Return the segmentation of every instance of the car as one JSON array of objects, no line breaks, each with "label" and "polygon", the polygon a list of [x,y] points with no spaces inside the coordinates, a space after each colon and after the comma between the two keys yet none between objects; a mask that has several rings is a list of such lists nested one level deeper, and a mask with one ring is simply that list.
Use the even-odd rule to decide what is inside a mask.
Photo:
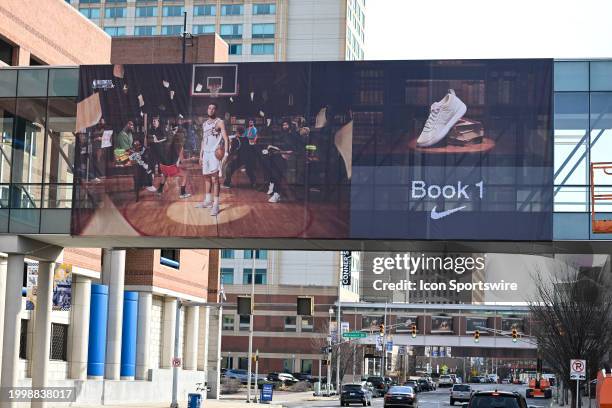
[{"label": "car", "polygon": [[418,405],[418,401],[416,393],[413,388],[406,386],[393,386],[385,393],[384,400],[384,408],[393,407],[412,407],[416,408]]},{"label": "car", "polygon": [[511,383],[510,379],[506,378],[504,379],[502,379],[501,383],[504,384],[509,384]]},{"label": "car", "polygon": [[500,407],[507,408],[528,408],[527,403],[524,397],[517,392],[493,391],[475,391],[472,395],[468,404],[464,404],[469,408],[496,408]]},{"label": "car", "polygon": [[348,406],[353,403],[358,403],[364,406],[372,406],[372,392],[362,383],[353,383],[351,384],[343,384],[340,396],[340,406]]},{"label": "car", "polygon": [[437,388],[437,383],[430,377],[426,377],[427,382],[429,383],[432,390],[436,390]]},{"label": "car", "polygon": [[472,377],[471,378],[471,382],[474,383],[484,383],[484,377],[478,376],[474,376]]},{"label": "car", "polygon": [[417,381],[418,384],[421,391],[433,391],[433,386],[424,378],[419,378]]},{"label": "car", "polygon": [[454,374],[449,374],[449,375],[453,381],[453,384],[456,384],[457,382],[457,376]]},{"label": "car", "polygon": [[385,394],[389,388],[385,381],[384,381],[383,377],[379,376],[369,376],[366,381],[372,384],[375,390],[374,397],[379,397],[385,395]]},{"label": "car", "polygon": [[286,385],[291,385],[297,383],[298,381],[292,374],[288,373],[269,373],[267,377],[267,380],[273,382],[281,382]]},{"label": "car", "polygon": [[[249,376],[247,370],[239,369],[230,369],[225,372],[225,378],[235,379],[240,381],[243,384],[247,384]],[[251,382],[255,382],[256,378],[255,374],[251,372]],[[257,377],[257,381],[263,380],[263,376],[259,375]]]},{"label": "car", "polygon": [[299,381],[305,381],[311,383],[313,383],[317,381],[311,374],[303,373],[292,373],[293,377]]},{"label": "car", "polygon": [[448,375],[441,375],[439,378],[438,385],[440,388],[445,387],[452,387],[453,383],[453,379]]},{"label": "car", "polygon": [[417,381],[415,380],[407,380],[403,385],[414,389],[415,393],[418,393],[422,391],[422,390]]},{"label": "car", "polygon": [[472,393],[472,389],[470,385],[464,384],[454,384],[450,392],[450,405],[453,406],[456,401],[463,402],[469,402]]},{"label": "car", "polygon": [[456,384],[462,384],[463,382],[463,381],[462,377],[456,377]]}]

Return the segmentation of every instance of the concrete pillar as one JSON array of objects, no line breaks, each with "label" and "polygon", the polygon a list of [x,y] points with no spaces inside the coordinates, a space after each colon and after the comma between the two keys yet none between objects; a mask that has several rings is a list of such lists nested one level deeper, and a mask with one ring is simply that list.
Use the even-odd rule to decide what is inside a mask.
[{"label": "concrete pillar", "polygon": [[[22,289],[24,265],[24,255],[20,254],[8,254],[5,300],[4,329],[3,343],[2,344],[3,349],[1,386],[3,389],[17,387],[18,374],[20,329],[21,326],[20,315],[22,307]],[[15,407],[17,403],[4,401],[0,400],[0,407],[4,408]]]},{"label": "concrete pillar", "polygon": [[72,282],[72,296],[71,319],[69,329],[68,347],[69,357],[69,378],[83,380],[87,379],[88,348],[89,344],[89,330],[90,312],[91,290],[91,279],[87,277],[79,275],[73,275]]},{"label": "concrete pillar", "polygon": [[[4,328],[4,320],[5,300],[5,296],[3,296],[6,292],[6,286],[7,264],[7,258],[3,257],[0,257],[0,328]],[[0,345],[4,344],[3,343],[3,330],[0,330]],[[0,366],[1,368],[2,356],[2,347],[0,347]],[[1,371],[0,373],[0,383],[1,381]]]},{"label": "concrete pillar", "polygon": [[199,328],[200,306],[187,306],[185,314],[186,323],[185,344],[185,353],[184,370],[197,370],[198,342]]},{"label": "concrete pillar", "polygon": [[164,299],[163,312],[162,346],[160,366],[162,368],[172,368],[172,360],[174,353],[175,332],[177,299],[175,298],[167,297]]},{"label": "concrete pillar", "polygon": [[148,380],[149,376],[148,373],[149,369],[150,330],[152,303],[152,292],[140,292],[138,300],[138,316],[137,335],[136,358],[136,380]]},{"label": "concrete pillar", "polygon": [[124,291],[125,250],[104,250],[102,282],[109,287],[107,338],[105,368],[105,378],[111,380],[120,380],[120,375],[122,338],[123,313]]},{"label": "concrete pillar", "polygon": [[[45,388],[48,384],[48,371],[50,347],[51,329],[52,294],[53,286],[53,263],[40,261],[38,269],[37,292],[35,311],[35,318],[32,357],[32,388]],[[31,403],[31,408],[37,408],[44,407],[45,403],[40,399],[33,399]]]},{"label": "concrete pillar", "polygon": [[222,356],[221,355],[221,348],[222,306],[218,309],[212,309],[209,318],[209,337],[208,372],[207,376],[208,380],[208,384],[211,390],[207,397],[210,399],[219,399],[221,387],[220,380],[220,372]]},{"label": "concrete pillar", "polygon": [[[211,307],[207,306],[200,307],[200,317],[199,332],[200,332],[198,348],[198,365],[197,369],[204,372],[204,381],[207,385],[209,383],[208,370],[208,362],[209,354],[208,350],[209,346],[209,320]],[[203,399],[207,400],[207,393],[203,392]]]}]

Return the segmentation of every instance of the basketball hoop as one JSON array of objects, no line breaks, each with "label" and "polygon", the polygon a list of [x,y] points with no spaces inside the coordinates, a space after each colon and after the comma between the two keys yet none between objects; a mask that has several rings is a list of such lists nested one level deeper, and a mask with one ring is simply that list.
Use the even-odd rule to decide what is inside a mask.
[{"label": "basketball hoop", "polygon": [[207,88],[209,91],[210,96],[215,98],[218,97],[219,93],[222,88],[223,82],[223,77],[207,77]]}]

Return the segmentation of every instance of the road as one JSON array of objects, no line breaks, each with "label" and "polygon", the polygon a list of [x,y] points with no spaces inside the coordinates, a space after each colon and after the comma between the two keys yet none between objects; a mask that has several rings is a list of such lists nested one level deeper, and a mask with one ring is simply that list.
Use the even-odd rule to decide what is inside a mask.
[{"label": "road", "polygon": [[[449,397],[450,393],[450,388],[443,388],[430,392],[425,392],[418,394],[418,408],[446,408],[450,407]],[[470,384],[474,390],[492,390],[496,389],[500,391],[517,391],[524,395],[526,386],[522,385],[511,385],[479,384]],[[320,408],[335,407],[339,407],[339,401],[311,401],[309,402],[302,402],[286,403],[282,406],[289,408],[305,408],[316,407]],[[552,403],[552,399],[545,400],[541,399],[529,399],[527,402],[529,406],[533,406],[539,408],[550,408]],[[383,407],[383,398],[375,398],[371,407],[379,408]],[[461,405],[457,402],[454,406],[458,407]]]}]

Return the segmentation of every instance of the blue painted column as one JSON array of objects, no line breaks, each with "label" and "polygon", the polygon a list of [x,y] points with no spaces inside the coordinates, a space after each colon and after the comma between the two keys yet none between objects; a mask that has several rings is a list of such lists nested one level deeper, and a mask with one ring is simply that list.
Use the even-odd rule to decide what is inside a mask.
[{"label": "blue painted column", "polygon": [[123,315],[122,336],[121,359],[120,375],[121,379],[133,380],[135,376],[136,366],[137,323],[138,321],[138,292],[132,292],[126,291],[124,294]]},{"label": "blue painted column", "polygon": [[88,378],[95,379],[102,379],[104,375],[106,347],[106,340],[108,313],[108,286],[99,284],[91,284],[91,291],[90,316],[89,335],[88,358],[87,370]]}]

